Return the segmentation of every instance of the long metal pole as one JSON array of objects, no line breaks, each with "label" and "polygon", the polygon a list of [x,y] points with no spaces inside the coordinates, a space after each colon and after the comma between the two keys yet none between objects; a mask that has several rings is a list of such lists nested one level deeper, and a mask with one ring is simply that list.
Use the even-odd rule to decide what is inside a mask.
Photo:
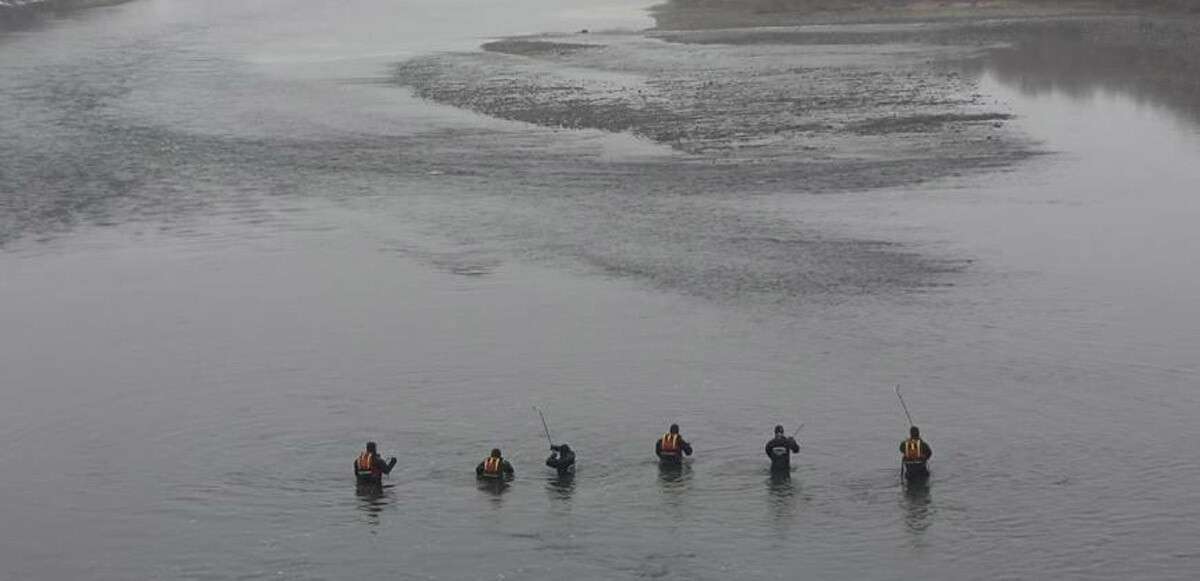
[{"label": "long metal pole", "polygon": [[907,407],[900,392],[900,386],[898,383],[895,388],[895,392],[898,397],[907,417],[909,421],[910,426],[914,426],[915,424]]},{"label": "long metal pole", "polygon": [[551,446],[553,446],[553,444],[548,428],[543,412],[539,408],[535,406],[534,409],[538,412],[542,422],[547,439]]}]

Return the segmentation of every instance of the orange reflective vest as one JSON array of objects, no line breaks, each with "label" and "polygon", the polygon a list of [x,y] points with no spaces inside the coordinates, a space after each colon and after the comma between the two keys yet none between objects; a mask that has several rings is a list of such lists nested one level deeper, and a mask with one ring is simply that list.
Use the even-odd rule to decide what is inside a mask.
[{"label": "orange reflective vest", "polygon": [[502,469],[503,459],[499,457],[489,457],[485,459],[483,469],[483,474],[489,476],[500,476]]},{"label": "orange reflective vest", "polygon": [[664,434],[661,440],[661,452],[666,453],[677,453],[681,450],[679,444],[680,438],[679,434],[669,432]]},{"label": "orange reflective vest", "polygon": [[922,441],[919,439],[914,438],[905,441],[904,452],[904,460],[923,460]]},{"label": "orange reflective vest", "polygon": [[374,454],[363,451],[356,460],[356,469],[361,474],[369,473],[373,476],[381,476],[382,472],[374,467]]}]

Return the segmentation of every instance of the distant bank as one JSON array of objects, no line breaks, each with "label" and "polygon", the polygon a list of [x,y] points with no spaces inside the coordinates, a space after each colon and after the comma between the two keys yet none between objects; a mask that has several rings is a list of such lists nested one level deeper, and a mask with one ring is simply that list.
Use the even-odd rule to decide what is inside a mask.
[{"label": "distant bank", "polygon": [[92,7],[120,4],[130,0],[0,0],[0,31],[15,28],[26,25],[48,15]]},{"label": "distant bank", "polygon": [[969,20],[985,18],[1013,18],[1141,13],[1152,14],[1186,14],[1200,17],[1200,0],[856,0],[667,0],[651,9],[659,30],[685,30],[816,24],[882,22],[924,22],[942,20]]}]

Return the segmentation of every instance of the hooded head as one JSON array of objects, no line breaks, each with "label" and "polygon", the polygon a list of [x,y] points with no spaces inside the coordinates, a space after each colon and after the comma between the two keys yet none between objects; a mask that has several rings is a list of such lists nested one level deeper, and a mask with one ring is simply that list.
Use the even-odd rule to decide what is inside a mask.
[{"label": "hooded head", "polygon": [[371,441],[366,443],[366,451],[373,454],[377,452],[377,446],[375,442]]},{"label": "hooded head", "polygon": [[502,456],[501,451],[500,449],[496,448],[495,448],[491,450],[491,457],[497,457],[497,458]]},{"label": "hooded head", "polygon": [[785,431],[783,426],[781,425],[776,425],[774,428],[774,432],[776,436],[780,436],[784,435]]},{"label": "hooded head", "polygon": [[567,453],[571,452],[571,449],[569,445],[564,443],[559,446],[560,451],[563,453]]},{"label": "hooded head", "polygon": [[910,428],[910,436],[911,438],[916,439],[920,437],[920,432],[918,427],[914,426],[913,426],[911,427]]},{"label": "hooded head", "polygon": [[679,425],[677,424],[672,424],[669,429],[669,433],[675,434],[679,433]]}]

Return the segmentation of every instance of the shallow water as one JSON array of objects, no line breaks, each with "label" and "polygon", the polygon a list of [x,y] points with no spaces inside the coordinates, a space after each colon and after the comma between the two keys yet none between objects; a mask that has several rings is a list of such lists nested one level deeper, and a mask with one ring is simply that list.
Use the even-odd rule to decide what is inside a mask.
[{"label": "shallow water", "polygon": [[[1194,264],[1200,131],[1186,111],[1115,82],[1061,88],[1037,82],[1037,61],[996,55],[963,69],[1042,154],[1009,168],[902,187],[817,195],[688,178],[697,158],[641,138],[505,122],[418,100],[388,83],[393,63],[429,50],[467,50],[494,35],[646,25],[636,11],[526,2],[488,9],[431,3],[193,3],[157,0],[90,12],[0,40],[0,240],[0,562],[0,579],[261,578],[736,578],[1184,578],[1199,567],[1196,431],[1200,296]],[[891,389],[899,382],[936,453],[931,487],[907,492],[898,483],[896,446],[906,424]],[[355,494],[348,465],[367,438],[402,459],[382,496]],[[771,481],[761,449],[775,423],[801,423],[804,448],[790,481]],[[698,453],[682,474],[661,474],[650,457],[654,438],[676,420]],[[579,476],[563,483],[540,465],[546,449],[534,404],[545,409],[552,433],[580,452]],[[501,492],[478,489],[470,469],[496,444],[514,461],[519,478]],[[788,274],[827,267],[839,251],[848,257],[841,285]]]}]

